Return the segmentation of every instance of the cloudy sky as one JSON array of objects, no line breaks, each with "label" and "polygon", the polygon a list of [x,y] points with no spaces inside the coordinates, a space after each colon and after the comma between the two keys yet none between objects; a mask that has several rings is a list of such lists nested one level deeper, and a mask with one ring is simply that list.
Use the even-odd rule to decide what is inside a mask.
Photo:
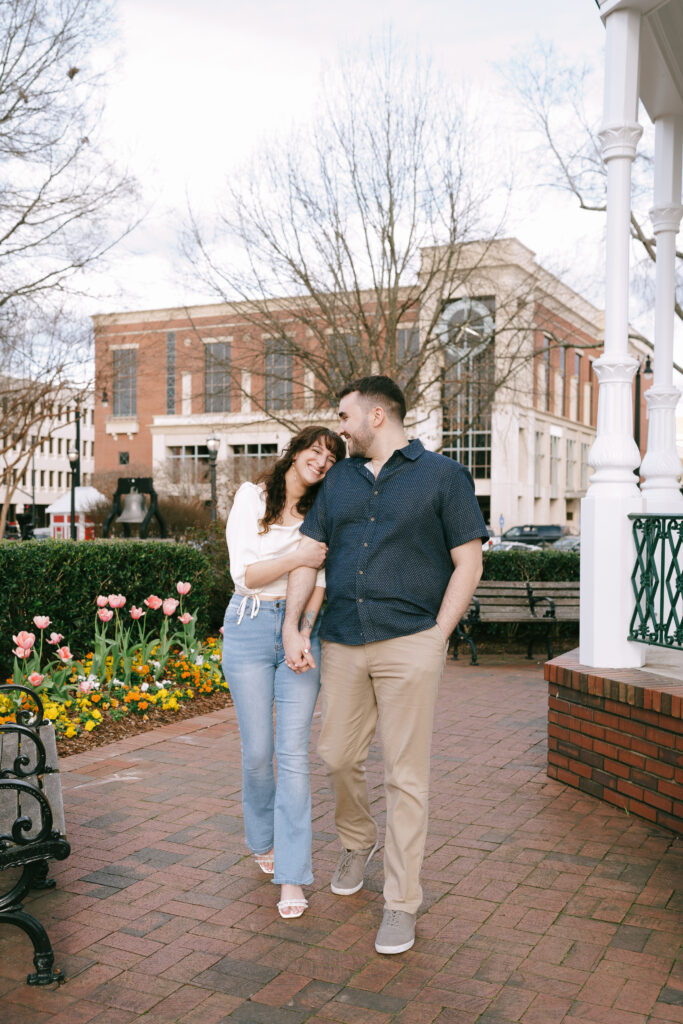
[{"label": "cloudy sky", "polygon": [[[102,277],[91,285],[96,298],[89,312],[177,305],[200,298],[182,280],[182,269],[174,255],[176,235],[185,215],[188,197],[206,213],[224,181],[243,163],[260,140],[308,117],[314,106],[322,72],[336,61],[339,51],[361,46],[390,29],[399,42],[414,42],[447,75],[467,84],[500,121],[507,145],[524,144],[495,67],[525,50],[536,38],[553,41],[571,59],[591,61],[600,69],[604,32],[594,0],[420,0],[345,0],[196,0],[119,0],[119,55],[103,127],[119,157],[139,177],[149,214]],[[594,253],[603,229],[596,215],[580,214],[566,198],[547,193],[531,195],[529,187],[520,190],[509,220],[509,233],[515,233],[552,269],[561,267],[563,256],[581,246]]]}]

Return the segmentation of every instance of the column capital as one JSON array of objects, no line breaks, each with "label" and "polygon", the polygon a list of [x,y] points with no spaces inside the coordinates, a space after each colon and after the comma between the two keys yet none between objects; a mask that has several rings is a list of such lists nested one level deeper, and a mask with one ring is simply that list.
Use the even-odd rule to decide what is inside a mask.
[{"label": "column capital", "polygon": [[654,234],[667,231],[677,234],[683,214],[683,206],[676,204],[665,205],[653,207],[649,212]]},{"label": "column capital", "polygon": [[645,400],[650,411],[661,409],[675,410],[681,397],[681,392],[679,388],[674,386],[668,387],[659,385],[655,385],[645,391],[644,396]]},{"label": "column capital", "polygon": [[603,126],[597,135],[600,140],[602,157],[605,162],[618,157],[635,159],[638,142],[642,134],[642,126],[636,122],[622,124],[608,125]]},{"label": "column capital", "polygon": [[601,385],[607,383],[619,383],[630,384],[638,367],[638,361],[627,354],[620,358],[603,354],[599,359],[595,360],[592,364]]}]

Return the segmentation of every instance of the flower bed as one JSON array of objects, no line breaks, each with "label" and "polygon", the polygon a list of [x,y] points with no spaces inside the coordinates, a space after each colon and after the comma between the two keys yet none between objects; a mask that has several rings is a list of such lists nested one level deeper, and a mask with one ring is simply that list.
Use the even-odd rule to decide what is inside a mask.
[{"label": "flower bed", "polygon": [[[196,616],[183,609],[183,600],[192,588],[180,580],[176,586],[179,598],[150,595],[140,606],[132,605],[126,615],[127,598],[122,594],[100,595],[95,600],[95,640],[92,652],[76,660],[60,633],[47,631],[52,624],[48,616],[35,616],[33,622],[39,634],[23,630],[14,636],[14,670],[7,682],[28,687],[41,695],[46,717],[53,721],[62,752],[69,752],[69,740],[75,749],[83,749],[83,739],[99,730],[121,736],[157,719],[168,720],[169,715],[187,717],[188,706],[195,705],[206,711],[206,699],[219,694],[225,704],[229,690],[220,668],[221,648],[219,639],[198,640],[195,633]],[[0,723],[14,719],[16,701],[27,702],[30,698],[16,695],[0,697]],[[133,729],[120,728],[128,721]]]}]

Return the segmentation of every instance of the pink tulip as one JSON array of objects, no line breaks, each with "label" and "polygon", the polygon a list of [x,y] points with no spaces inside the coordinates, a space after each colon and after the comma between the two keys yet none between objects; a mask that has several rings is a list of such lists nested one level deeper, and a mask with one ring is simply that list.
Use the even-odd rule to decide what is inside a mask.
[{"label": "pink tulip", "polygon": [[126,601],[126,597],[120,594],[116,595],[109,595],[109,601],[110,607],[116,609],[121,608],[125,605]]},{"label": "pink tulip", "polygon": [[84,678],[79,683],[79,691],[85,694],[89,692],[92,688],[92,683],[89,678]]},{"label": "pink tulip", "polygon": [[49,637],[47,641],[50,645],[55,645],[59,644],[64,637],[63,635],[55,632],[52,632]]},{"label": "pink tulip", "polygon": [[32,619],[36,627],[41,630],[46,629],[51,623],[50,618],[46,616],[36,616]]},{"label": "pink tulip", "polygon": [[57,656],[63,661],[66,662],[72,660],[72,655],[68,647],[69,646],[63,646],[56,651]]},{"label": "pink tulip", "polygon": [[168,598],[163,601],[162,609],[164,614],[168,616],[173,615],[179,605],[179,601],[173,598]]},{"label": "pink tulip", "polygon": [[183,582],[179,581],[176,585],[177,591],[179,595],[183,596],[189,593],[192,585],[188,582]]},{"label": "pink tulip", "polygon": [[101,608],[106,606],[108,603],[108,597],[104,595],[99,595],[96,599],[97,606]]},{"label": "pink tulip", "polygon": [[133,605],[130,610],[130,614],[133,619],[136,620],[140,619],[145,613],[143,609]]},{"label": "pink tulip", "polygon": [[185,625],[192,621],[193,617],[190,613],[186,612],[184,614],[178,617],[180,622]]},{"label": "pink tulip", "polygon": [[162,599],[155,595],[150,595],[143,603],[153,610],[159,609],[162,605]]},{"label": "pink tulip", "polygon": [[224,634],[224,628],[222,625],[219,630],[219,631],[222,637]]},{"label": "pink tulip", "polygon": [[106,608],[99,608],[97,614],[101,621],[106,622],[110,621],[113,617],[114,613],[110,610]]},{"label": "pink tulip", "polygon": [[35,642],[35,634],[22,630],[15,636],[12,637],[17,646],[26,649],[28,652]]},{"label": "pink tulip", "polygon": [[28,681],[34,686],[39,686],[42,682],[45,676],[35,671],[28,676]]},{"label": "pink tulip", "polygon": [[16,657],[21,659],[25,659],[29,657],[31,652],[30,649],[25,649],[21,647],[16,647],[18,648],[13,649],[13,652]]}]

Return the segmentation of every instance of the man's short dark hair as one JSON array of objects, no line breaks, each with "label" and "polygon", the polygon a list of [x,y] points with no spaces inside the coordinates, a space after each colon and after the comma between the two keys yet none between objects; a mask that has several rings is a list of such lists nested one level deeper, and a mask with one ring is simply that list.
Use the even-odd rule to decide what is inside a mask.
[{"label": "man's short dark hair", "polygon": [[389,415],[403,422],[406,414],[406,404],[402,390],[390,377],[383,375],[371,375],[350,382],[338,395],[340,399],[352,393],[357,392],[364,397],[374,400],[384,408]]}]

